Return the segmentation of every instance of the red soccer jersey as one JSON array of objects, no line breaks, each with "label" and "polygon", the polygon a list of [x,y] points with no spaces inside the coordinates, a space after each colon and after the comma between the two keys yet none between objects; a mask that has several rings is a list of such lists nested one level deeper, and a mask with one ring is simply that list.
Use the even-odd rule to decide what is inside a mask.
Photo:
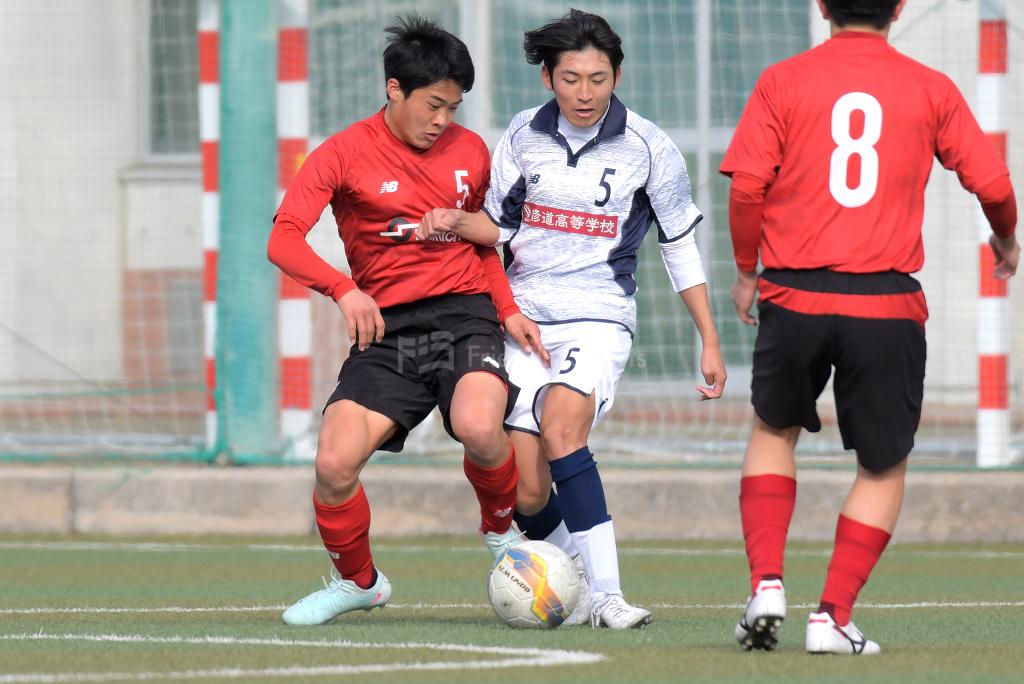
[{"label": "red soccer jersey", "polygon": [[[268,250],[274,262],[297,281],[337,300],[355,285],[372,297],[381,308],[451,293],[484,293],[489,291],[477,246],[452,235],[434,241],[420,242],[402,224],[417,223],[426,212],[436,207],[460,207],[473,212],[480,208],[489,183],[490,166],[488,148],[479,136],[458,124],[451,124],[427,151],[417,151],[397,139],[387,127],[382,111],[332,136],[310,154],[287,191],[276,216]],[[351,267],[352,281],[319,258],[304,239],[329,202]]]},{"label": "red soccer jersey", "polygon": [[720,168],[723,174],[747,173],[766,185],[760,241],[761,261],[766,268],[797,269],[826,269],[854,273],[896,271],[910,274],[922,268],[924,257],[921,235],[925,188],[934,158],[957,173],[964,187],[974,193],[1007,176],[1009,171],[976,122],[958,89],[947,77],[897,52],[879,35],[853,31],[840,33],[821,45],[771,67],[762,74],[748,102]]}]

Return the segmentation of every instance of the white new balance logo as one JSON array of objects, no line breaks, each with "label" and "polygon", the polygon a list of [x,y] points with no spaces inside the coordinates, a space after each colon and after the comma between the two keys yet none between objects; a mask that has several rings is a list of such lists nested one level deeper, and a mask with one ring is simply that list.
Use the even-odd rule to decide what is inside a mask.
[{"label": "white new balance logo", "polygon": [[390,193],[395,193],[398,189],[398,180],[393,180],[391,181],[384,181],[381,186],[379,194]]}]

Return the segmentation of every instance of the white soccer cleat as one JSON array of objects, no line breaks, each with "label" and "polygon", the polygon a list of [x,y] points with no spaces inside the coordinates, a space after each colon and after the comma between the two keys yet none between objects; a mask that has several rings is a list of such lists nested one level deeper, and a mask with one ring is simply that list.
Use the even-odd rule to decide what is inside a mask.
[{"label": "white soccer cleat", "polygon": [[326,623],[344,613],[356,610],[363,610],[367,611],[384,606],[390,598],[392,589],[389,581],[383,573],[377,570],[377,579],[374,585],[368,589],[362,589],[352,581],[343,579],[339,576],[336,569],[332,566],[330,583],[323,577],[324,588],[313,592],[301,599],[284,611],[282,618],[285,623],[291,625],[318,625]]},{"label": "white soccer cleat", "polygon": [[506,533],[488,532],[481,535],[486,546],[493,557],[495,563],[502,558],[508,549],[518,544],[525,542],[526,538],[514,527],[510,527]]},{"label": "white soccer cleat", "polygon": [[643,627],[652,621],[652,616],[649,610],[628,605],[621,594],[606,594],[595,598],[591,614],[591,624],[593,628],[604,627],[620,630]]},{"label": "white soccer cleat", "polygon": [[743,616],[735,628],[736,641],[747,650],[760,649],[770,651],[776,648],[782,623],[786,616],[786,598],[782,580],[760,580],[754,593],[748,600]]},{"label": "white soccer cleat", "polygon": [[569,626],[589,624],[591,619],[592,601],[590,594],[588,575],[580,554],[578,553],[571,557],[577,573],[579,592],[576,607],[567,619],[563,622],[563,626]]},{"label": "white soccer cleat", "polygon": [[876,642],[866,639],[863,634],[852,621],[844,626],[839,626],[828,613],[810,613],[808,620],[805,643],[807,652],[814,654],[872,655],[881,653],[881,648]]}]

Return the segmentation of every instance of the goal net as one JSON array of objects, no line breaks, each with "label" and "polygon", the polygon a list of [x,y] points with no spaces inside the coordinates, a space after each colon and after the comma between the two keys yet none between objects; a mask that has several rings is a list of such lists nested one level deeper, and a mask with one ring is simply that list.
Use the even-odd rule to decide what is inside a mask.
[{"label": "goal net", "polygon": [[[225,102],[210,49],[224,48],[218,0],[141,0],[125,11],[98,0],[69,3],[40,0],[6,8],[0,29],[0,89],[10,95],[0,102],[0,221],[4,258],[0,258],[0,456],[17,459],[41,456],[210,458],[230,448],[239,429],[219,414],[240,394],[269,396],[269,459],[308,460],[313,454],[320,412],[349,346],[336,305],[283,283],[273,286],[279,302],[270,309],[270,351],[278,356],[251,385],[229,386],[218,365],[261,355],[267,344],[216,341],[226,318],[218,298],[217,249],[232,221],[217,197],[219,179],[243,162],[219,152],[220,112],[247,102]],[[640,323],[614,407],[592,439],[603,460],[637,464],[734,462],[740,458],[753,416],[749,404],[750,361],[755,331],[738,322],[728,291],[735,275],[727,224],[728,181],[715,172],[754,83],[764,67],[826,40],[829,31],[812,0],[593,0],[580,8],[603,15],[623,38],[625,61],[617,94],[627,106],[666,129],[686,158],[697,204],[706,216],[697,232],[730,378],[723,400],[697,401],[699,341],[682,304],[669,285],[653,234],[641,248],[637,277]],[[565,13],[567,4],[546,0],[259,0],[270,5],[275,24],[277,169],[278,194],[309,148],[383,106],[383,28],[412,11],[433,18],[466,40],[473,55],[478,77],[458,116],[493,146],[514,113],[551,97],[522,53],[523,33]],[[956,177],[937,166],[927,193],[925,224],[926,268],[919,274],[931,307],[925,403],[916,453],[940,463],[974,463],[980,437],[1000,430],[997,450],[1009,460],[1021,453],[1021,368],[1006,359],[1023,350],[1021,320],[1003,316],[990,334],[991,310],[1010,312],[1017,287],[998,305],[986,300],[979,274],[979,219],[975,200],[960,188]],[[1014,179],[1021,177],[1024,116],[1014,100],[1024,73],[1020,8],[1001,0],[946,2],[910,2],[889,36],[895,48],[951,76],[1006,153]],[[800,439],[805,455],[827,461],[843,453],[829,388],[818,402],[824,430]],[[415,431],[402,458],[453,458],[460,453],[434,417]],[[330,221],[321,221],[309,239],[320,254],[342,269],[346,262]],[[230,272],[239,278],[260,278],[261,267]],[[1006,379],[988,391],[987,372]]]}]

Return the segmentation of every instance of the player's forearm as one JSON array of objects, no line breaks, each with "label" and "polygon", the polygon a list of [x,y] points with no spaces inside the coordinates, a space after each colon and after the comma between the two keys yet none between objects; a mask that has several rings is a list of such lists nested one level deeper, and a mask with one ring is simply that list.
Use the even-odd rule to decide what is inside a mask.
[{"label": "player's forearm", "polygon": [[707,288],[705,284],[701,284],[689,288],[679,293],[681,299],[688,311],[701,337],[702,342],[705,347],[719,347],[719,339],[712,315],[709,301]]},{"label": "player's forearm", "polygon": [[317,255],[305,238],[306,232],[301,225],[284,215],[278,215],[269,238],[267,252],[269,260],[297,282],[337,301],[345,294],[356,288],[355,282],[349,277],[333,268]]},{"label": "player's forearm", "polygon": [[492,247],[478,246],[477,250],[492,299],[498,314],[499,321],[504,322],[508,317],[520,312],[519,308],[516,304],[500,258]]},{"label": "player's forearm", "polygon": [[473,213],[462,211],[455,226],[455,232],[463,239],[481,245],[492,247],[497,243],[499,236],[499,229],[490,219],[485,212],[481,211]]},{"label": "player's forearm", "polygon": [[729,199],[729,221],[735,261],[740,272],[751,272],[756,271],[761,237],[761,231],[765,186],[760,180],[746,174],[736,173],[733,177]]},{"label": "player's forearm", "polygon": [[703,268],[700,254],[696,244],[695,238],[692,232],[677,241],[659,244],[663,262],[675,292],[681,292],[689,288],[706,282],[706,278]]},{"label": "player's forearm", "polygon": [[1008,176],[1003,176],[984,187],[976,194],[993,232],[1000,238],[1006,238],[1014,233],[1017,221],[1017,211],[1016,200],[1013,188]]}]

